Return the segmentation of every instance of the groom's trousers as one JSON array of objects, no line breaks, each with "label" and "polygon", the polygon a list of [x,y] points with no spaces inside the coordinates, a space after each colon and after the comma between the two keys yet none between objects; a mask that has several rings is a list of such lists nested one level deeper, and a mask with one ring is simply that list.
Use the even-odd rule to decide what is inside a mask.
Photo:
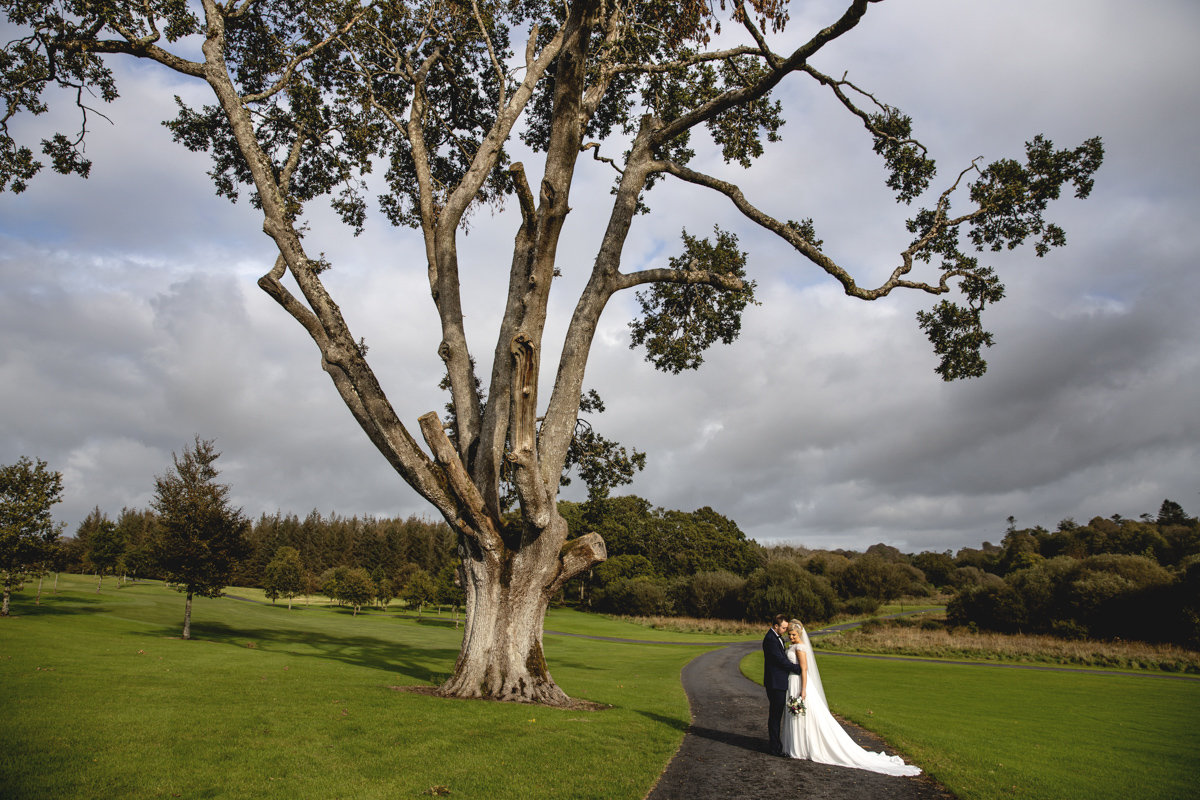
[{"label": "groom's trousers", "polygon": [[766,689],[769,705],[768,725],[769,733],[769,749],[772,754],[781,754],[783,750],[781,736],[782,722],[787,700],[787,689]]}]

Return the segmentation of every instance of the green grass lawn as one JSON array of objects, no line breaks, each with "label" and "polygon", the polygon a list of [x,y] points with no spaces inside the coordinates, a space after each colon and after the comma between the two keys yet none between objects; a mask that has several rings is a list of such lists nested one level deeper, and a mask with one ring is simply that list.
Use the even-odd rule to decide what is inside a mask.
[{"label": "green grass lawn", "polygon": [[[546,615],[545,631],[629,639],[642,641],[677,642],[702,644],[739,641],[761,637],[762,633],[743,636],[725,634],[717,635],[661,630],[610,618],[601,615],[582,612],[569,608],[551,608]],[[314,596],[309,604],[301,597],[293,599],[293,611],[336,611],[340,613],[351,613],[323,597]],[[409,608],[394,600],[386,610],[375,607],[363,607],[358,615],[376,615],[409,616],[417,613],[415,608]],[[443,606],[440,615],[436,607],[425,607],[422,620],[453,626],[455,617],[450,606]],[[261,588],[229,587],[225,594],[262,602],[269,602]],[[275,606],[287,608],[287,600],[276,600]]]},{"label": "green grass lawn", "polygon": [[[1039,800],[1173,799],[1195,798],[1200,781],[1200,727],[1194,719],[1200,707],[1200,681],[1180,681],[1149,677],[1032,671],[932,663],[896,662],[817,654],[821,675],[833,711],[875,732],[965,800],[1027,798]],[[755,652],[742,662],[746,676],[761,682],[762,654]]]},{"label": "green grass lawn", "polygon": [[[14,596],[14,618],[0,620],[0,711],[4,720],[4,747],[0,747],[0,798],[172,798],[413,798],[439,784],[461,798],[642,798],[678,745],[690,718],[678,671],[703,648],[620,644],[557,636],[546,637],[546,659],[557,682],[571,695],[613,705],[605,711],[584,712],[475,701],[452,701],[395,691],[391,686],[438,684],[452,668],[462,634],[450,625],[377,613],[352,617],[348,610],[288,610],[227,599],[194,601],[191,642],[181,640],[183,596],[153,583],[116,589],[109,580],[97,596],[93,578],[63,575],[58,596],[43,595],[43,606],[35,607],[31,590]],[[651,632],[637,626],[566,611],[553,611],[547,628],[643,639]]]}]

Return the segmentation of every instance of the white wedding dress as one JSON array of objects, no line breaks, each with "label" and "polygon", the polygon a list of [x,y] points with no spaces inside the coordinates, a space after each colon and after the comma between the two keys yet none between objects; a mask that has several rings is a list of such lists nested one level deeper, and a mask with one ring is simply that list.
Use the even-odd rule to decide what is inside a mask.
[{"label": "white wedding dress", "polygon": [[[806,714],[796,714],[786,711],[781,734],[784,751],[790,757],[811,760],[815,762],[867,770],[897,776],[911,776],[921,774],[920,768],[905,764],[900,757],[865,750],[855,743],[830,712],[824,692],[812,647],[806,631],[802,629],[800,644],[788,648],[787,655],[791,662],[800,663],[796,652],[802,648],[807,658],[807,677]],[[800,697],[801,677],[793,673],[789,678],[788,697]]]}]

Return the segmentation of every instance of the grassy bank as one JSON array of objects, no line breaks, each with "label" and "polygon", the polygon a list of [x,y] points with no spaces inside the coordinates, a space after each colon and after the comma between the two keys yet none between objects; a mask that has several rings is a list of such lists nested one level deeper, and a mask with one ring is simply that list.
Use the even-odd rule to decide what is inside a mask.
[{"label": "grassy bank", "polygon": [[912,656],[954,660],[979,660],[1003,663],[1025,663],[1159,671],[1175,673],[1200,674],[1200,654],[1177,646],[1118,641],[1067,640],[1050,636],[1014,635],[970,631],[964,628],[946,629],[937,618],[889,621],[884,624],[872,625],[814,640],[814,649],[844,652]]},{"label": "grassy bank", "polygon": [[[1063,673],[984,668],[963,665],[865,660],[818,652],[821,675],[834,712],[877,733],[964,800],[998,800],[1002,798],[1118,800],[1182,800],[1193,797],[1200,778],[1200,729],[1194,725],[1194,710],[1200,706],[1200,681],[1177,681],[1122,675]],[[761,682],[762,655],[754,652],[742,662],[746,676]]]},{"label": "grassy bank", "polygon": [[[628,645],[548,635],[544,649],[552,674],[570,695],[612,705],[604,711],[584,712],[473,701],[449,701],[397,691],[390,687],[437,684],[452,668],[462,634],[449,625],[376,613],[352,617],[347,609],[295,610],[224,599],[195,601],[191,641],[180,640],[184,598],[158,585],[144,584],[94,593],[94,578],[63,575],[59,593],[35,608],[30,591],[14,597],[14,618],[0,620],[0,698],[5,720],[5,747],[0,749],[0,796],[54,798],[100,797],[361,798],[415,797],[435,786],[448,786],[455,798],[641,798],[677,747],[690,718],[678,671],[702,648]],[[647,639],[642,628],[571,612],[555,612],[547,627]]]}]

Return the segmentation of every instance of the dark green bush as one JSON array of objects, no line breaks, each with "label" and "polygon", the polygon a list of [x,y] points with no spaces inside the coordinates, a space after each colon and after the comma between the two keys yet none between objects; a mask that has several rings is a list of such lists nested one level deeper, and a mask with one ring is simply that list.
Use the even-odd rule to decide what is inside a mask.
[{"label": "dark green bush", "polygon": [[1041,560],[1009,574],[1003,581],[964,586],[947,607],[948,618],[956,624],[975,623],[979,628],[1003,632],[1043,633],[1070,638],[1115,638],[1186,643],[1189,628],[1185,612],[1178,610],[1188,608],[1182,581],[1177,581],[1151,557],[1135,555],[1103,554],[1080,559],[1064,556]]},{"label": "dark green bush", "polygon": [[768,620],[780,612],[798,618],[807,623],[825,622],[836,614],[839,606],[837,595],[827,580],[806,570],[791,559],[777,559],[752,573],[742,589],[741,598],[747,619]]},{"label": "dark green bush", "polygon": [[881,602],[877,598],[867,597],[853,597],[845,602],[842,609],[843,613],[859,616],[875,614],[881,606]]},{"label": "dark green bush", "polygon": [[741,619],[744,613],[738,597],[747,580],[724,570],[698,573],[683,582],[681,588],[681,607],[687,615],[699,618]]},{"label": "dark green bush", "polygon": [[672,610],[668,589],[665,582],[647,577],[639,577],[628,579],[621,579],[608,586],[603,608],[611,613],[634,616],[657,616],[670,614]]}]

